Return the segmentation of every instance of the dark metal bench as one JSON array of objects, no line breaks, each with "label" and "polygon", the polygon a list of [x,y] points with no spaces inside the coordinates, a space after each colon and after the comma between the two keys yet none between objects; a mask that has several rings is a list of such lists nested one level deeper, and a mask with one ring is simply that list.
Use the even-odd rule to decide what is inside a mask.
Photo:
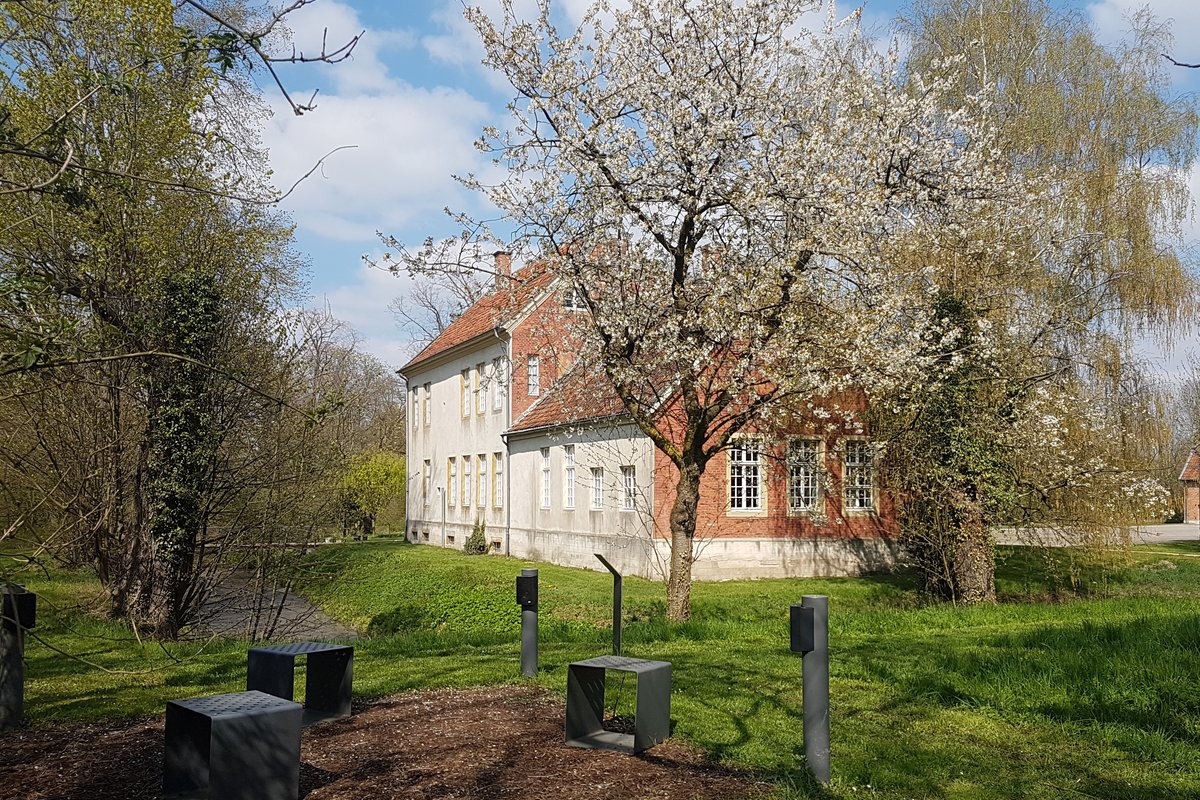
[{"label": "dark metal bench", "polygon": [[256,690],[167,702],[165,736],[164,791],[168,794],[206,792],[214,800],[297,800],[299,789],[300,752],[302,706]]},{"label": "dark metal bench", "polygon": [[295,661],[298,656],[306,656],[307,660],[303,725],[308,726],[323,720],[349,716],[351,712],[351,700],[353,661],[353,647],[319,642],[298,642],[280,645],[249,649],[247,660],[247,690],[256,690],[289,700],[294,698]]},{"label": "dark metal bench", "polygon": [[[670,734],[671,663],[609,655],[572,663],[568,666],[565,736],[567,745],[613,750],[637,754],[666,739]],[[635,673],[637,680],[636,708],[633,735],[603,729],[605,674],[607,669]]]}]

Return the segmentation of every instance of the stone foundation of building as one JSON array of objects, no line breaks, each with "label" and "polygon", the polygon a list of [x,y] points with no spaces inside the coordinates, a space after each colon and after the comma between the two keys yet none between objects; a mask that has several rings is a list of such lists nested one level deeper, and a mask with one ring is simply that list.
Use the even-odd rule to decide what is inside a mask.
[{"label": "stone foundation of building", "polygon": [[[764,578],[817,577],[839,577],[889,571],[898,566],[900,550],[894,539],[833,537],[791,538],[749,538],[721,537],[697,540],[693,579],[705,581]],[[603,569],[593,554],[600,553],[624,575],[656,580],[665,577],[669,562],[669,544],[663,540],[651,541],[649,537],[521,529],[508,531],[489,529],[487,537],[494,552],[523,559],[598,570]],[[409,541],[460,550],[471,533],[471,525],[409,520]]]}]

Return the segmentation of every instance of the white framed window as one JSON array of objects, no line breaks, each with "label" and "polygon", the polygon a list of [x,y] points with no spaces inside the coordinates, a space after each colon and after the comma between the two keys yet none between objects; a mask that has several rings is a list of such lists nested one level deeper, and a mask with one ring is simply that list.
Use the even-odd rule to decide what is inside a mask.
[{"label": "white framed window", "polygon": [[423,424],[428,428],[431,424],[431,384],[426,382],[423,386],[422,398],[423,406]]},{"label": "white framed window", "polygon": [[729,509],[736,512],[743,511],[760,511],[762,507],[762,498],[761,481],[762,474],[761,456],[758,442],[752,439],[747,439],[736,442],[728,451],[729,474]]},{"label": "white framed window", "polygon": [[422,486],[422,499],[424,505],[428,505],[432,480],[431,461],[427,458],[423,463]]},{"label": "white framed window", "polygon": [[486,399],[482,385],[485,378],[485,363],[480,363],[475,366],[472,375],[472,389],[475,400],[475,412],[482,415],[486,409]]},{"label": "white framed window", "polygon": [[529,355],[527,358],[527,392],[529,396],[537,396],[540,392],[540,358],[536,355]]},{"label": "white framed window", "polygon": [[636,483],[636,471],[634,466],[631,465],[621,466],[622,478],[623,496],[622,511],[631,511],[635,509],[637,488]]},{"label": "white framed window", "polygon": [[413,430],[416,431],[420,423],[420,414],[421,410],[419,396],[420,391],[418,387],[414,387],[411,392],[411,403],[409,416]]},{"label": "white framed window", "polygon": [[815,439],[794,439],[788,442],[787,462],[788,476],[787,492],[789,512],[810,512],[817,509],[820,483],[819,441]]},{"label": "white framed window", "polygon": [[563,449],[564,461],[564,507],[567,509],[575,509],[575,445],[565,445]]},{"label": "white framed window", "polygon": [[477,504],[479,508],[485,508],[487,504],[487,494],[488,490],[487,473],[487,456],[484,454],[477,454],[478,480]]},{"label": "white framed window", "polygon": [[550,508],[551,500],[550,452],[550,448],[545,447],[540,449],[542,465],[541,500],[540,506],[544,509]]},{"label": "white framed window", "polygon": [[602,510],[604,506],[604,470],[600,467],[591,467],[591,508],[594,510]]},{"label": "white framed window", "polygon": [[463,465],[462,476],[462,505],[464,509],[470,507],[472,500],[471,498],[473,485],[472,480],[472,457],[469,455],[464,455],[461,460]]},{"label": "white framed window", "polygon": [[493,489],[492,493],[493,501],[494,508],[502,508],[504,500],[504,464],[503,453],[498,452],[493,454]]},{"label": "white framed window", "polygon": [[448,459],[447,476],[448,505],[453,506],[457,504],[458,477],[456,460],[453,456]]},{"label": "white framed window", "polygon": [[846,511],[870,511],[875,509],[875,467],[874,450],[869,441],[861,439],[848,439],[845,443],[843,463],[844,504]]},{"label": "white framed window", "polygon": [[490,391],[492,399],[491,405],[493,412],[498,412],[502,410],[504,385],[502,374],[502,359],[498,357],[492,360],[492,370]]},{"label": "white framed window", "polygon": [[460,374],[460,408],[461,416],[469,416],[471,409],[471,387],[470,368],[462,370]]},{"label": "white framed window", "polygon": [[564,291],[563,298],[563,309],[570,311],[587,311],[586,302],[582,292],[577,287],[570,287]]}]

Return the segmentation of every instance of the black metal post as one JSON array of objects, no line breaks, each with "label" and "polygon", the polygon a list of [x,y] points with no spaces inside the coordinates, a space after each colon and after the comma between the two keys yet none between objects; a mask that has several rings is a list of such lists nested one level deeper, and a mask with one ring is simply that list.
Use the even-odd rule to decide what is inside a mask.
[{"label": "black metal post", "polygon": [[521,674],[525,677],[532,677],[536,675],[538,668],[538,569],[522,569],[521,574],[517,579],[517,601],[522,609],[521,636]]},{"label": "black metal post", "polygon": [[812,617],[812,631],[811,648],[804,652],[802,659],[803,707],[803,734],[807,764],[818,782],[826,785],[830,779],[829,663],[828,638],[828,597],[820,595],[803,595],[801,609]]},{"label": "black metal post", "polygon": [[19,585],[0,583],[0,731],[19,726],[23,720],[24,696],[24,666],[23,657],[24,631],[35,626],[36,596]]},{"label": "black metal post", "polygon": [[620,655],[622,648],[622,620],[623,586],[622,575],[601,555],[596,552],[595,556],[613,576],[614,583],[613,596],[613,655]]}]

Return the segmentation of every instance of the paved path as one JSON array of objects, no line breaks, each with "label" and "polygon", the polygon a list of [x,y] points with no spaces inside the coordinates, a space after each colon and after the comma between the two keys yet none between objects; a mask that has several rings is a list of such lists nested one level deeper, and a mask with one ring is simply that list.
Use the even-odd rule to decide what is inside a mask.
[{"label": "paved path", "polygon": [[[1150,525],[1135,528],[1131,537],[1134,544],[1151,544],[1168,542],[1187,541],[1200,542],[1200,526],[1194,523],[1188,524],[1174,524]],[[1069,537],[1051,529],[1040,529],[1016,531],[1009,529],[999,529],[994,532],[998,544],[1030,544],[1054,546],[1073,544]]]},{"label": "paved path", "polygon": [[[228,576],[212,593],[205,605],[200,624],[209,633],[222,636],[254,638],[253,619],[256,607],[264,609],[258,628],[260,634],[265,633],[273,641],[319,640],[323,641],[356,639],[357,632],[333,619],[296,592],[257,593],[252,585],[249,572],[237,571]],[[267,631],[269,608],[282,606],[273,630]]]}]

